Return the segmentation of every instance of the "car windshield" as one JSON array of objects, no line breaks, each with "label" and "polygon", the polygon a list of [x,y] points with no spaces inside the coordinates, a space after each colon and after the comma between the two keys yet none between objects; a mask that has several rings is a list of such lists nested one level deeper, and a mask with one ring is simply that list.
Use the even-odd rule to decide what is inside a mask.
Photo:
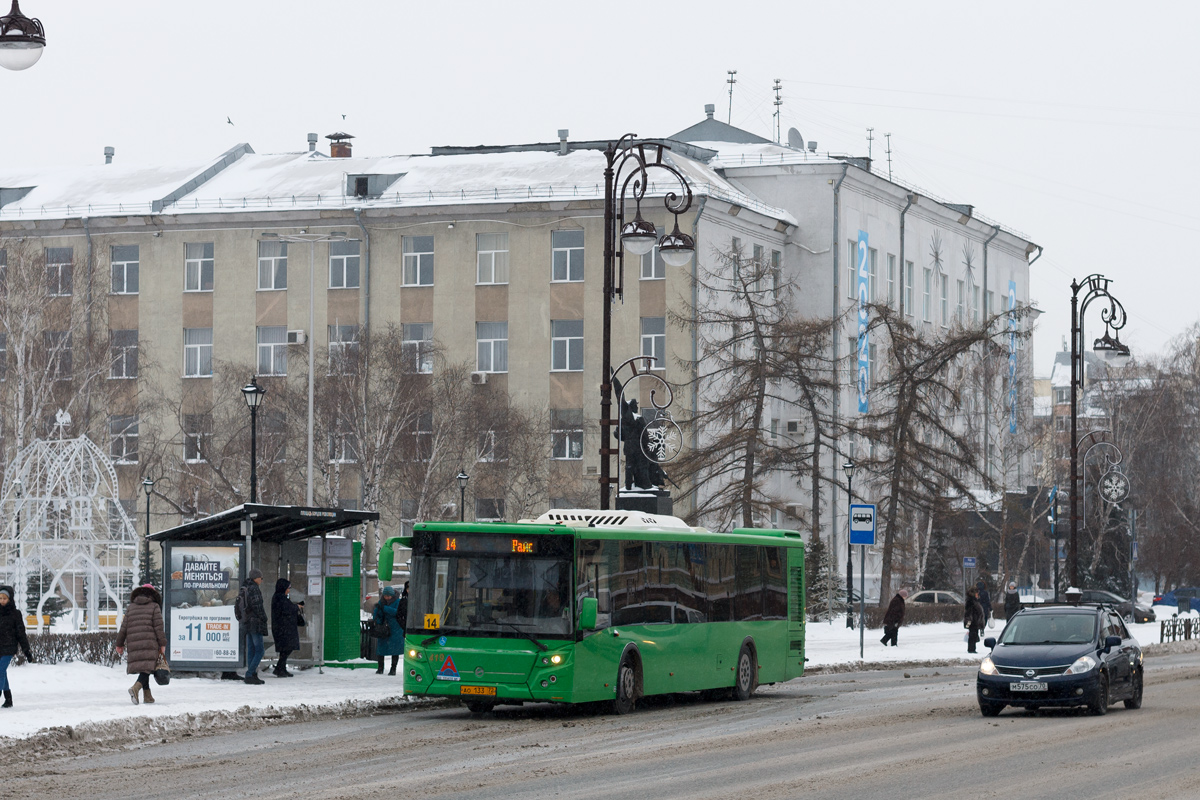
[{"label": "car windshield", "polygon": [[1028,614],[1014,617],[1005,628],[1000,638],[1000,643],[1008,645],[1067,644],[1088,643],[1094,639],[1096,620],[1093,614]]}]

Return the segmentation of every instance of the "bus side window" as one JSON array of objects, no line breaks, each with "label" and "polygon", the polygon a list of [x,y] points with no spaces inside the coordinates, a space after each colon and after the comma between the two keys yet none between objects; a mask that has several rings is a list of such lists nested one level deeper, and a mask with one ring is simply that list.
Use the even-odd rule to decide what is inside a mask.
[{"label": "bus side window", "polygon": [[597,601],[597,629],[609,627],[611,618],[611,600],[610,579],[616,557],[616,542],[604,540],[585,540],[580,542],[577,581],[578,593],[577,600],[586,597],[594,597]]}]

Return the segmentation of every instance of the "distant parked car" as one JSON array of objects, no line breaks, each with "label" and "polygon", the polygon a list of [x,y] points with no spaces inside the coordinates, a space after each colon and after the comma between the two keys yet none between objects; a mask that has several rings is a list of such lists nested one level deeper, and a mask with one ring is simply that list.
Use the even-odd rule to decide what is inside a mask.
[{"label": "distant parked car", "polygon": [[1083,590],[1081,601],[1087,603],[1100,603],[1112,605],[1126,619],[1141,623],[1152,622],[1156,620],[1156,614],[1152,609],[1140,604],[1135,604],[1132,609],[1129,601],[1111,592],[1102,590]]},{"label": "distant parked car", "polygon": [[1200,606],[1196,599],[1200,594],[1200,588],[1194,587],[1182,587],[1160,595],[1156,595],[1153,599],[1153,604],[1157,605],[1178,606],[1181,599],[1188,600],[1193,607]]},{"label": "distant parked car", "polygon": [[946,590],[922,590],[914,593],[907,598],[907,603],[913,603],[955,605],[964,605],[964,599],[959,593]]}]

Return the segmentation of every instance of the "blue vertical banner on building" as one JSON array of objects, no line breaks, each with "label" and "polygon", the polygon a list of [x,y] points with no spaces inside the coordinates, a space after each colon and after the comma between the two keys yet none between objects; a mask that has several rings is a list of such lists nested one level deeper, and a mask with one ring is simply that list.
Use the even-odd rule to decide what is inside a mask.
[{"label": "blue vertical banner on building", "polygon": [[868,413],[869,363],[868,322],[869,282],[868,251],[868,233],[860,230],[858,234],[858,284],[857,288],[858,304],[858,370],[857,385],[858,409],[860,413]]},{"label": "blue vertical banner on building", "polygon": [[1017,380],[1018,322],[1016,313],[1016,283],[1010,279],[1008,287],[1009,367],[1009,405],[1010,417],[1009,422],[1010,434],[1015,434],[1017,430]]}]

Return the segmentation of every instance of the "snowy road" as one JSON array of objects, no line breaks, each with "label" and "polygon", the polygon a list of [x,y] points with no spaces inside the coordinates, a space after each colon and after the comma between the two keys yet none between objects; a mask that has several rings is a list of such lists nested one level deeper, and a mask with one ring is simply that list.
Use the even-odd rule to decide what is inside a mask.
[{"label": "snowy road", "polygon": [[1194,798],[1200,795],[1200,770],[1195,769],[1195,742],[1189,734],[1200,711],[1200,653],[1148,659],[1145,704],[1140,711],[1126,711],[1119,703],[1100,719],[1073,712],[1030,714],[1009,710],[996,719],[982,719],[974,702],[974,668],[959,666],[902,670],[812,676],[766,688],[750,703],[684,701],[647,707],[628,717],[599,716],[546,707],[512,709],[477,718],[456,707],[360,718],[285,724],[200,738],[186,738],[123,752],[10,763],[3,772],[6,797],[241,798],[258,797],[361,798],[380,795],[438,798],[727,798],[733,794],[765,800],[776,798],[995,797],[999,798],[1116,797]]}]

